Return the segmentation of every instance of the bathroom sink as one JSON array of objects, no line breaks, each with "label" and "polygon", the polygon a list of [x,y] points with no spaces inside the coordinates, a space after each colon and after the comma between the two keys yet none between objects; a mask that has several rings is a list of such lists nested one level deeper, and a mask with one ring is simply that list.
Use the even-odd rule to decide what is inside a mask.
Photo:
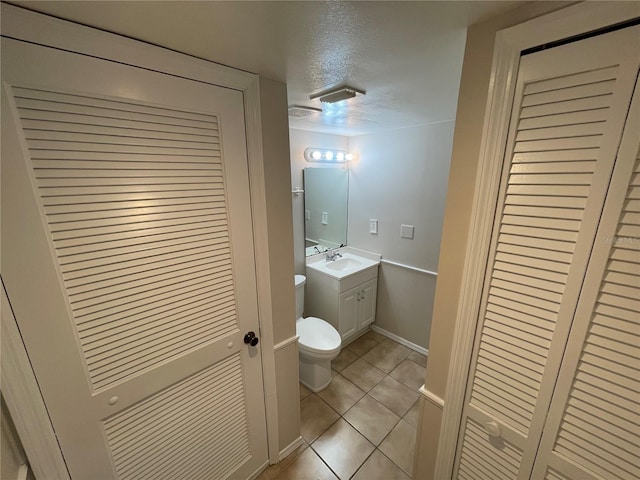
[{"label": "bathroom sink", "polygon": [[377,267],[380,262],[379,258],[376,254],[359,255],[352,252],[356,249],[345,250],[346,247],[340,250],[341,257],[338,257],[334,260],[328,260],[325,254],[308,257],[306,262],[307,268],[317,271],[334,278],[340,280],[345,277],[350,276],[367,269],[374,267],[377,272]]},{"label": "bathroom sink", "polygon": [[336,260],[332,261],[326,261],[326,268],[338,271],[342,271],[356,268],[362,265],[360,261],[350,257],[346,258],[340,258]]}]

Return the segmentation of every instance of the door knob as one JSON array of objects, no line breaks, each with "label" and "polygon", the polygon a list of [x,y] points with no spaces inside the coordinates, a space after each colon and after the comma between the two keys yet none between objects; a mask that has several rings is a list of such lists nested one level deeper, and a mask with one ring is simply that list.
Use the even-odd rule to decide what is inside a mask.
[{"label": "door knob", "polygon": [[259,343],[259,339],[255,334],[253,331],[250,331],[244,335],[244,343],[246,344],[250,344],[251,346],[255,346]]}]

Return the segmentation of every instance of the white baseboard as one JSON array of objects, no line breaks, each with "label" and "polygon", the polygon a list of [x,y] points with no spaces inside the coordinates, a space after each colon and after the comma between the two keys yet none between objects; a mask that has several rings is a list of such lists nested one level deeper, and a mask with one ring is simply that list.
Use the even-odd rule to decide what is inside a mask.
[{"label": "white baseboard", "polygon": [[371,329],[376,332],[393,340],[413,350],[426,356],[428,356],[429,352],[427,348],[422,347],[407,340],[399,336],[385,330],[375,325],[371,325]]},{"label": "white baseboard", "polygon": [[294,343],[296,343],[299,338],[298,334],[291,337],[275,345],[274,345],[273,349],[274,351],[278,351]]},{"label": "white baseboard", "polygon": [[254,472],[248,476],[247,480],[254,480],[258,478],[269,466],[269,461],[267,460]]},{"label": "white baseboard", "polygon": [[419,393],[428,401],[439,408],[444,410],[444,400],[438,396],[426,389],[424,384],[419,390]]},{"label": "white baseboard", "polygon": [[279,452],[279,461],[281,461],[298,448],[304,443],[304,439],[300,436],[293,442],[285,448]]}]

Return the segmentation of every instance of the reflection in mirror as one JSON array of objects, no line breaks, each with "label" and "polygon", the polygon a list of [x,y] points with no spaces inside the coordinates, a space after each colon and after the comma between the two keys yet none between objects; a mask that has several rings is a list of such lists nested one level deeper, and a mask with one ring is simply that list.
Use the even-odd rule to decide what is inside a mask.
[{"label": "reflection in mirror", "polygon": [[346,245],[347,237],[348,170],[347,168],[305,168],[303,172],[305,209],[305,244],[307,256],[323,252],[329,249]]}]

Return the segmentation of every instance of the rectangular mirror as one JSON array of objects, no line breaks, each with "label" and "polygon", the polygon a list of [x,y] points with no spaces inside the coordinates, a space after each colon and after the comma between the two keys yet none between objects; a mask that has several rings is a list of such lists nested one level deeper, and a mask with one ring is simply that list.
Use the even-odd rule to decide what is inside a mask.
[{"label": "rectangular mirror", "polygon": [[344,168],[305,168],[303,172],[304,192],[305,238],[306,256],[324,252],[329,249],[346,245],[347,239],[348,169]]}]

